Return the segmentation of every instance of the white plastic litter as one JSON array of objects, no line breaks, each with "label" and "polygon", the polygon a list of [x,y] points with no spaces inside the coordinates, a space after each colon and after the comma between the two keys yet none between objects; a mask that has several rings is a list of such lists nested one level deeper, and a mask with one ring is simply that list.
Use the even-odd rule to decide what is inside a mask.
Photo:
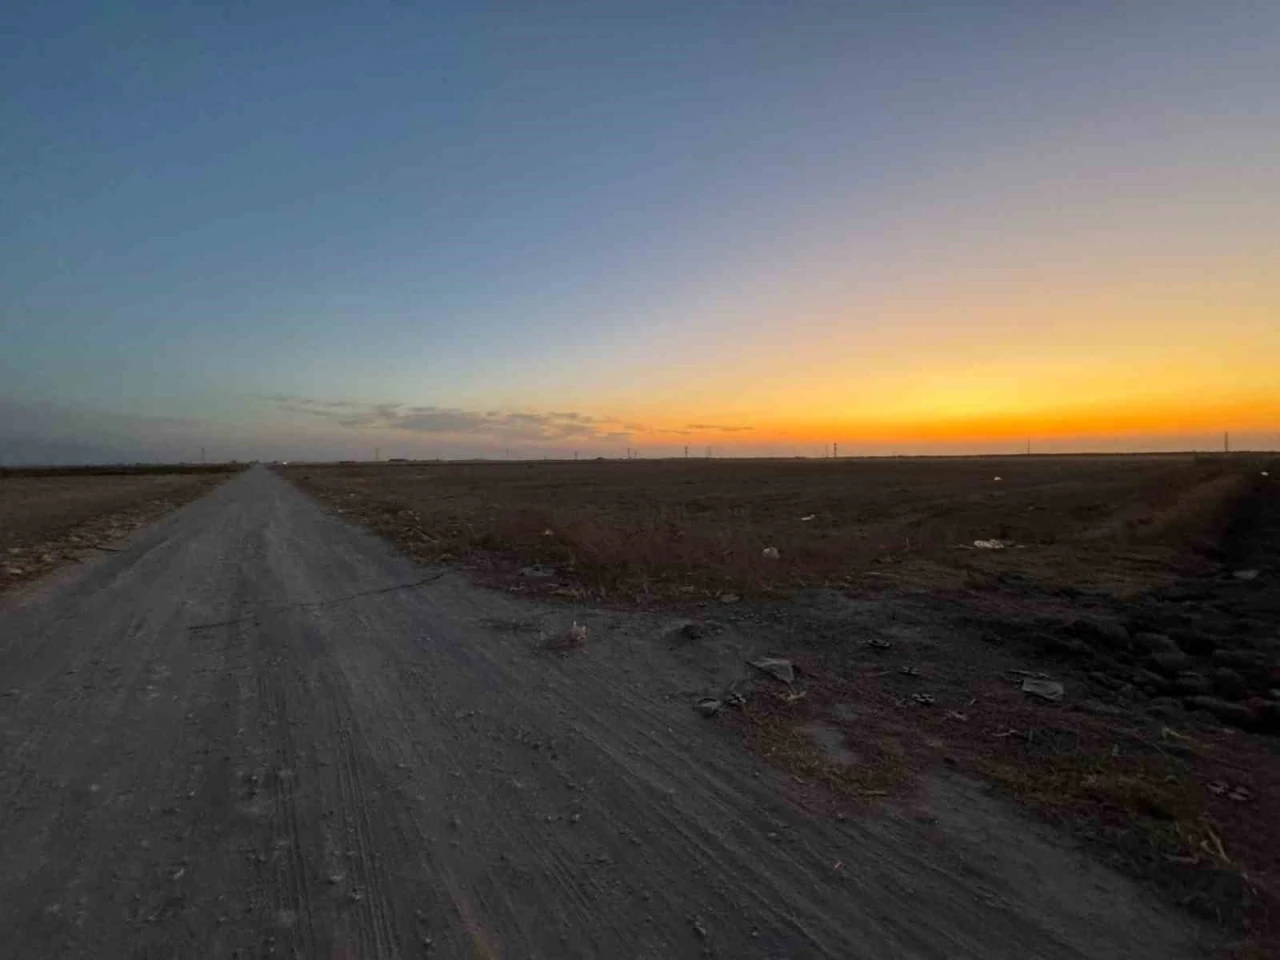
[{"label": "white plastic litter", "polygon": [[762,554],[763,558],[772,560],[776,560],[780,559],[780,555],[779,550],[775,547],[767,547],[763,549]]}]

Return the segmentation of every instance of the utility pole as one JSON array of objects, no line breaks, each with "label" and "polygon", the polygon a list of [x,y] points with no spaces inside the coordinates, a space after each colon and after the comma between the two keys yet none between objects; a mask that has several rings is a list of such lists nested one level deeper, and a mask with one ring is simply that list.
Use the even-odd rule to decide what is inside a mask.
[{"label": "utility pole", "polygon": [[712,449],[710,445],[706,445],[706,458],[710,459],[712,455]]},{"label": "utility pole", "polygon": [[833,453],[833,459],[838,459],[839,455],[838,452],[838,443],[833,443],[832,447]]},{"label": "utility pole", "polygon": [[380,448],[375,446],[375,462],[380,462]]},{"label": "utility pole", "polygon": [[1031,452],[1031,441],[1029,437],[1026,442],[1026,455],[1030,456]]},{"label": "utility pole", "polygon": [[689,454],[689,448],[686,444],[684,447],[684,458],[688,460]]},{"label": "utility pole", "polygon": [[1230,452],[1229,441],[1229,433],[1224,430],[1223,437],[1223,446],[1224,454],[1228,454]]},{"label": "utility pole", "polygon": [[575,449],[573,458],[576,462],[579,458],[579,454],[577,450],[576,451]]}]

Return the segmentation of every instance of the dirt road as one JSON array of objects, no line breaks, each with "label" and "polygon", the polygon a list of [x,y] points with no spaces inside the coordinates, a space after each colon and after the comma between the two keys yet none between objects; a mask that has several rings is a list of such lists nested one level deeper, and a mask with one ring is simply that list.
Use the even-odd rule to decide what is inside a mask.
[{"label": "dirt road", "polygon": [[127,548],[6,601],[0,616],[0,939],[12,957],[664,957],[1196,957],[1197,928],[962,780],[934,780],[906,808],[890,804],[842,819],[815,813],[789,799],[787,779],[755,762],[721,727],[692,711],[680,672],[658,667],[660,620],[630,623],[586,610],[593,633],[586,649],[564,657],[548,654],[533,632],[572,612],[537,610],[414,565],[371,536],[329,515],[269,471],[256,467],[136,537]]}]

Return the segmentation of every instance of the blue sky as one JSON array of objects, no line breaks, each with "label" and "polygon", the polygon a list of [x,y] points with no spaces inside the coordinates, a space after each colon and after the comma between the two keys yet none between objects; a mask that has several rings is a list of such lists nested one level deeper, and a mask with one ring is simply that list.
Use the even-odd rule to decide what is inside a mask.
[{"label": "blue sky", "polygon": [[[1273,397],[1261,380],[1237,391],[1237,366],[1278,344],[1266,265],[1279,253],[1280,8],[1265,3],[1187,4],[609,3],[526,4],[15,4],[0,15],[0,121],[6,134],[0,158],[0,401],[31,414],[21,450],[62,436],[69,450],[95,416],[116,423],[105,448],[166,457],[208,438],[229,456],[358,455],[372,448],[459,455],[520,445],[532,451],[713,442],[730,450],[808,442],[814,430],[847,430],[846,443],[925,449],[934,442],[908,423],[896,444],[865,413],[892,389],[944,417],[1053,407],[1026,383],[973,407],[973,383],[991,381],[991,357],[1026,366],[1042,385],[1057,359],[1084,349],[1129,370],[1137,353],[1265,439]],[[1133,445],[1212,430],[1153,421],[1130,431]],[[1190,382],[1179,357],[1207,358],[1213,374]],[[958,445],[1004,443],[987,426]],[[1121,374],[1098,369],[1099,404]],[[1080,303],[1078,313],[1058,315],[1043,304]],[[1063,402],[1078,392],[1064,373]]]}]

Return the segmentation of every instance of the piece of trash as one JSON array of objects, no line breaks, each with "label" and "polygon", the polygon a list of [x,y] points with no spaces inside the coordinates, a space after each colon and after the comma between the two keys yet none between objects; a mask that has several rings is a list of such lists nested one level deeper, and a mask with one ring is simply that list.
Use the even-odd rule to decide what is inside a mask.
[{"label": "piece of trash", "polygon": [[900,667],[899,673],[905,676],[914,677],[918,677],[921,675],[918,667],[911,665]]},{"label": "piece of trash", "polygon": [[996,550],[1004,550],[1014,545],[1013,541],[997,539],[989,539],[987,540],[974,540],[973,545],[976,549]]},{"label": "piece of trash", "polygon": [[554,533],[549,527],[542,532],[542,536],[547,537],[554,536]]},{"label": "piece of trash", "polygon": [[794,703],[807,697],[807,691],[786,691],[779,694],[779,699],[788,704]]},{"label": "piece of trash", "polygon": [[690,917],[690,921],[696,934],[702,939],[706,940],[710,934],[705,924],[699,916],[694,915]]},{"label": "piece of trash", "polygon": [[1058,702],[1062,700],[1065,691],[1062,683],[1054,681],[1029,677],[1023,680],[1021,687],[1022,691],[1030,695],[1049,702]]},{"label": "piece of trash", "polygon": [[912,696],[913,701],[921,705],[933,705],[936,701],[933,695],[926,693],[917,693]]},{"label": "piece of trash", "polygon": [[724,593],[719,596],[719,602],[726,604],[731,604],[739,602],[740,598],[739,595],[732,593]]},{"label": "piece of trash", "polygon": [[962,722],[967,722],[969,716],[959,711],[952,710],[947,712],[946,717]]},{"label": "piece of trash", "polygon": [[1259,472],[1262,477],[1269,477],[1269,472],[1264,470],[1264,471]]},{"label": "piece of trash", "polygon": [[993,476],[993,481],[997,482],[1002,481],[1002,477],[1000,476]]},{"label": "piece of trash", "polygon": [[[811,514],[800,518],[800,522],[808,522],[814,520],[816,516],[815,514]],[[1264,471],[1264,476],[1266,475]]]},{"label": "piece of trash", "polygon": [[1255,569],[1238,570],[1233,572],[1233,577],[1238,580],[1247,581],[1251,581],[1255,579],[1259,576],[1259,570]]},{"label": "piece of trash", "polygon": [[776,560],[780,559],[780,555],[779,550],[775,547],[767,547],[762,550],[763,558],[772,560]]},{"label": "piece of trash", "polygon": [[749,665],[753,666],[762,671],[769,674],[782,681],[789,684],[794,681],[794,667],[790,660],[779,658],[761,658],[754,661],[748,661]]},{"label": "piece of trash", "polygon": [[891,642],[883,638],[874,638],[869,641],[869,646],[875,649],[885,650],[891,647]]},{"label": "piece of trash", "polygon": [[723,706],[723,702],[715,698],[708,697],[698,701],[695,708],[704,716],[711,717],[718,713]]},{"label": "piece of trash", "polygon": [[1230,790],[1227,795],[1229,799],[1239,802],[1245,802],[1252,799],[1252,794],[1248,789],[1242,786],[1236,786]]}]

